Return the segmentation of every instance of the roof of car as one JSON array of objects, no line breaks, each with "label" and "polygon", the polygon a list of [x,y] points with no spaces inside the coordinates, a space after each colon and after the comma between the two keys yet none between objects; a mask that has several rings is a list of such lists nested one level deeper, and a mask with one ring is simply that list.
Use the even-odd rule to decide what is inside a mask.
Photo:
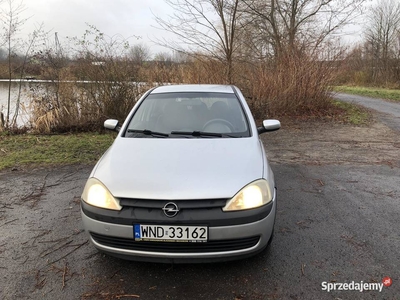
[{"label": "roof of car", "polygon": [[206,92],[227,93],[234,93],[232,86],[228,85],[221,85],[201,84],[188,84],[184,85],[168,85],[156,87],[151,93],[153,94],[158,93],[184,92]]}]

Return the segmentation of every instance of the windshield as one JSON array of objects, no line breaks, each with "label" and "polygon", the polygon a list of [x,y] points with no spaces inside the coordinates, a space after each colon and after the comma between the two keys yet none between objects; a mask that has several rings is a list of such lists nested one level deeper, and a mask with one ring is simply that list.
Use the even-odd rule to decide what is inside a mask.
[{"label": "windshield", "polygon": [[[150,94],[141,104],[132,118],[125,133],[125,137],[162,137],[162,134],[168,134],[168,137],[176,138],[185,137],[185,138],[192,137],[196,138],[203,137],[211,138],[214,137],[246,137],[250,136],[247,119],[244,113],[241,105],[235,94],[221,93],[207,93],[191,92],[189,93],[174,93]],[[216,133],[215,135],[208,133]]]}]

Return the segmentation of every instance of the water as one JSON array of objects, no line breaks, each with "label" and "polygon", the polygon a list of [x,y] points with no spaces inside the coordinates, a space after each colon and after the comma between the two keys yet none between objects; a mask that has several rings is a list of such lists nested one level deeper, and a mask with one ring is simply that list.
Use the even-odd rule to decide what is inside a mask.
[{"label": "water", "polygon": [[[23,80],[21,83],[20,106],[19,114],[17,120],[17,125],[20,126],[28,125],[29,123],[30,114],[29,113],[31,100],[30,95],[30,84],[34,83],[38,84],[39,82],[35,81],[31,81]],[[9,84],[8,80],[0,80],[0,112],[2,112],[6,121],[7,116],[8,98],[8,92]],[[11,82],[10,113],[10,123],[15,113],[20,84],[19,80],[14,80]]]},{"label": "water", "polygon": [[[30,126],[32,105],[31,104],[33,96],[32,87],[38,92],[44,92],[48,88],[50,84],[54,84],[54,81],[44,80],[19,80],[13,79],[11,82],[10,113],[9,118],[10,122],[11,122],[15,113],[17,104],[18,95],[20,99],[19,111],[18,113],[17,124],[19,127],[26,126]],[[6,79],[0,79],[0,112],[2,112],[4,116],[5,121],[7,117],[8,97],[8,93],[9,81]],[[76,81],[76,83],[87,83],[89,82],[83,81]],[[21,85],[21,89],[19,93],[20,84]]]},{"label": "water", "polygon": [[[26,126],[30,127],[31,123],[31,115],[32,107],[31,102],[34,96],[31,88],[35,89],[36,93],[42,94],[46,94],[48,88],[52,91],[53,81],[41,80],[22,80],[21,82],[18,80],[11,80],[11,96],[10,115],[9,120],[11,122],[15,113],[20,86],[21,84],[20,103],[20,108],[18,113],[17,124],[19,127]],[[2,112],[6,121],[7,115],[9,81],[5,79],[0,80],[0,112]],[[82,85],[93,84],[98,84],[98,82],[86,81],[62,81],[66,83],[75,83],[74,93],[78,96],[83,94],[86,92],[81,90]],[[130,82],[133,86],[137,86],[139,95],[150,87],[157,85],[156,83],[151,84],[139,82]]]}]

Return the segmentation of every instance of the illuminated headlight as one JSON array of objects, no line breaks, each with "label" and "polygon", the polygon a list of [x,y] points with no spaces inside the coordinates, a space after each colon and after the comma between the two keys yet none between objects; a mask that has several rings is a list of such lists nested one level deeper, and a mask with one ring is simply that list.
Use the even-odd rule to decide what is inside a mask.
[{"label": "illuminated headlight", "polygon": [[121,210],[122,208],[119,203],[119,201],[115,199],[104,185],[98,180],[94,178],[90,178],[87,182],[83,191],[82,196],[83,201],[91,205],[102,208],[114,210]]},{"label": "illuminated headlight", "polygon": [[230,200],[227,203],[223,209],[223,211],[233,211],[250,209],[259,207],[264,205],[272,201],[272,194],[267,181],[262,179],[253,182],[246,186],[242,189]]}]

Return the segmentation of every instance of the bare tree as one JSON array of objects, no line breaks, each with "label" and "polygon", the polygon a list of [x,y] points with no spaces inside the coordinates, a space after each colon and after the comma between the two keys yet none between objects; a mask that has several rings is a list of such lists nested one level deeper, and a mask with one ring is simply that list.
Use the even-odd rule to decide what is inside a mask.
[{"label": "bare tree", "polygon": [[375,80],[383,76],[386,81],[390,78],[391,60],[395,59],[399,52],[398,44],[400,40],[400,2],[393,0],[381,0],[378,4],[371,9],[368,15],[368,23],[365,32],[366,48],[371,64],[372,75]]},{"label": "bare tree", "polygon": [[237,45],[237,33],[239,14],[239,0],[165,0],[174,10],[174,14],[167,20],[156,16],[156,20],[162,28],[174,34],[178,39],[176,42],[163,40],[162,44],[176,51],[185,53],[200,54],[222,61],[226,67],[226,72],[225,81],[229,83],[233,82],[233,68],[234,56]]},{"label": "bare tree", "polygon": [[147,45],[143,44],[139,43],[141,44],[137,44],[131,47],[128,53],[128,56],[133,63],[137,65],[142,65],[143,63],[151,58],[151,53],[149,48]]},{"label": "bare tree", "polygon": [[9,81],[8,85],[7,112],[4,124],[6,128],[10,126],[11,104],[11,89],[13,73],[13,64],[12,66],[13,57],[16,56],[16,51],[18,47],[20,41],[16,37],[16,35],[27,19],[21,19],[20,17],[25,8],[22,1],[17,3],[13,0],[6,0],[7,8],[1,10],[1,21],[3,29],[2,40],[3,44],[5,45],[8,57],[8,77]]},{"label": "bare tree", "polygon": [[266,54],[271,54],[276,58],[286,51],[292,52],[318,49],[325,40],[329,37],[358,16],[361,11],[362,5],[367,0],[243,0],[244,5],[244,9],[253,21],[253,34],[257,40],[254,44],[261,47],[271,46],[265,49],[273,52]]},{"label": "bare tree", "polygon": [[18,66],[19,71],[18,80],[18,91],[16,99],[15,107],[15,111],[11,123],[11,127],[17,127],[17,120],[19,113],[21,101],[21,96],[23,81],[25,74],[27,64],[33,55],[32,55],[35,50],[37,41],[45,35],[43,31],[43,24],[38,29],[34,30],[32,34],[30,34],[26,42],[23,43],[24,51],[23,55],[21,57],[21,62]]},{"label": "bare tree", "polygon": [[173,61],[173,57],[171,53],[165,52],[159,52],[155,54],[153,61],[158,62],[166,63],[167,64],[171,64]]}]

